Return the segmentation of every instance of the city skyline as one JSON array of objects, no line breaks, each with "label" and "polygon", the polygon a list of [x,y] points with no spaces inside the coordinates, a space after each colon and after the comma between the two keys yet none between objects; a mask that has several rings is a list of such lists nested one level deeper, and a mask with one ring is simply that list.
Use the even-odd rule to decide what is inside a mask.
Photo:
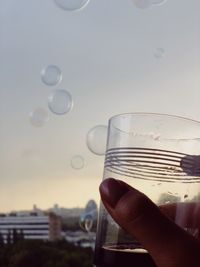
[{"label": "city skyline", "polygon": [[65,213],[69,211],[70,213],[71,211],[76,213],[77,212],[83,212],[86,208],[88,203],[90,203],[90,201],[94,201],[94,203],[98,204],[93,200],[89,199],[91,200],[88,200],[86,205],[80,206],[75,206],[69,207],[65,206],[61,206],[57,203],[52,204],[52,205],[43,209],[37,205],[35,204],[32,205],[32,207],[25,209],[6,210],[3,213],[0,209],[0,214],[10,214],[15,213],[15,212],[19,214],[19,215],[24,213],[24,214],[36,211],[37,212],[41,212],[39,211],[46,212],[51,212],[49,211],[55,212],[53,211],[60,213],[58,212]]}]

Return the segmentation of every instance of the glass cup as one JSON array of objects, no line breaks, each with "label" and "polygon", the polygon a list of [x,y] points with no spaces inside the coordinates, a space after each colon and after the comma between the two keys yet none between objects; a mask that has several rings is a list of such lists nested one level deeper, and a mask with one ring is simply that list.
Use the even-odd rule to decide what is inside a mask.
[{"label": "glass cup", "polygon": [[[172,203],[176,204],[175,222],[197,238],[199,237],[199,230],[188,228],[184,225],[184,210],[180,208],[183,202],[199,202],[200,196],[200,122],[180,117],[161,114],[134,113],[130,114],[123,114],[112,117],[109,121],[109,126],[103,179],[112,178],[119,179],[125,182],[144,193],[157,205],[167,205]],[[155,265],[148,253],[137,240],[127,234],[110,216],[101,203],[99,214],[96,242],[94,264],[98,267],[110,267],[127,266],[150,267]]]}]

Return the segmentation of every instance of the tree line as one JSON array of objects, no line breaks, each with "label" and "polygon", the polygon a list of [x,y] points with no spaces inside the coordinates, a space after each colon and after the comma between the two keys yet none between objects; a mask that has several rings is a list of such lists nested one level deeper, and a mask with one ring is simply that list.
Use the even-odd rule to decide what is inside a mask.
[{"label": "tree line", "polygon": [[0,267],[92,267],[93,252],[91,248],[86,248],[78,247],[64,240],[54,242],[50,241],[36,240],[31,240],[25,239],[22,231],[18,232],[14,229],[8,233],[5,241],[2,234],[0,232]]}]

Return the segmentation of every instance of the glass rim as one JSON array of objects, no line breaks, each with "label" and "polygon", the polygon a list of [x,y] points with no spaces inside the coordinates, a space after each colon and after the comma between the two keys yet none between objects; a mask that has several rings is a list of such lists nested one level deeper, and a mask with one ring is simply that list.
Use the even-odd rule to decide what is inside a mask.
[{"label": "glass rim", "polygon": [[121,113],[114,115],[109,118],[109,122],[113,121],[113,120],[121,117],[126,115],[128,116],[132,116],[136,115],[141,116],[145,116],[149,117],[152,116],[156,116],[160,117],[158,116],[165,118],[177,119],[189,122],[192,122],[196,124],[200,124],[200,121],[190,118],[178,115],[164,113],[148,112],[124,112],[126,113]]}]

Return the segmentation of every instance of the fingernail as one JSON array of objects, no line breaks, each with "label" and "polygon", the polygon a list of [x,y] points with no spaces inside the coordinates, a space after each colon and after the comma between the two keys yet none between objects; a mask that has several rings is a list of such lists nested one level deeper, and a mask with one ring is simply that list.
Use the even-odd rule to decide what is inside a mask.
[{"label": "fingernail", "polygon": [[112,178],[108,178],[102,182],[99,188],[102,200],[107,203],[107,204],[113,208],[114,208],[119,200],[125,193],[129,191],[127,187],[123,182],[116,180]]}]

